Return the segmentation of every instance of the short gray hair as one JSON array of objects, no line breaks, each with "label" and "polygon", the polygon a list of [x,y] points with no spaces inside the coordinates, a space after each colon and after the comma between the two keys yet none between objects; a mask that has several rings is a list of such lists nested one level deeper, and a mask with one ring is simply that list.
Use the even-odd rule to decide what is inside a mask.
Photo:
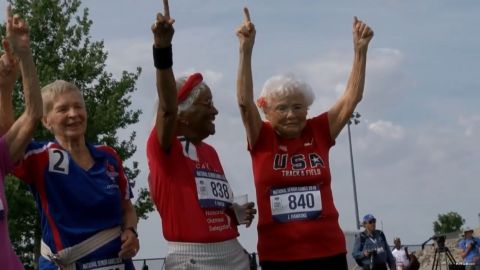
[{"label": "short gray hair", "polygon": [[47,114],[52,108],[53,104],[53,100],[59,95],[68,92],[72,91],[76,91],[79,92],[83,101],[83,95],[79,88],[75,85],[73,83],[62,80],[57,80],[45,86],[41,89],[41,93],[43,101],[43,106],[44,114]]},{"label": "short gray hair", "polygon": [[257,100],[257,106],[264,111],[266,107],[268,107],[272,97],[282,97],[290,95],[296,93],[301,93],[305,100],[305,105],[308,107],[314,103],[315,96],[310,85],[303,81],[297,78],[291,73],[289,73],[282,75],[277,75],[270,78],[266,81],[259,97]]}]

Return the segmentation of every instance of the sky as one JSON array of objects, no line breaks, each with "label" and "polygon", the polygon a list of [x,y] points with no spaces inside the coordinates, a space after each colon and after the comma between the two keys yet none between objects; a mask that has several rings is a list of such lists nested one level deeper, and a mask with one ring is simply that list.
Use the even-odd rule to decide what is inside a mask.
[{"label": "sky", "polygon": [[[466,221],[465,226],[479,227],[480,211],[478,206],[480,146],[476,139],[480,136],[480,87],[478,63],[480,59],[479,16],[480,2],[476,0],[420,0],[338,0],[334,1],[238,0],[170,0],[171,16],[176,20],[173,47],[175,76],[201,71],[207,83],[211,88],[219,114],[216,119],[216,134],[205,140],[216,148],[234,193],[247,195],[255,202],[255,196],[250,156],[247,152],[245,134],[236,103],[235,86],[238,58],[238,41],[234,31],[243,21],[242,7],[248,6],[257,31],[253,60],[254,92],[257,97],[266,79],[278,74],[293,73],[310,84],[317,97],[309,112],[310,117],[326,111],[344,91],[353,60],[352,25],[353,15],[364,21],[376,32],[368,51],[367,70],[364,96],[357,109],[361,115],[359,124],[351,127],[352,144],[360,218],[369,212],[377,217],[377,228],[384,230],[390,243],[396,235],[406,244],[420,244],[433,235],[433,223],[440,214],[457,211]],[[163,10],[161,0],[83,0],[83,7],[89,8],[93,23],[91,34],[93,40],[103,40],[109,55],[106,69],[118,78],[123,70],[134,72],[137,66],[143,69],[132,99],[132,108],[142,108],[141,122],[120,133],[125,137],[133,130],[137,131],[136,142],[138,149],[132,160],[139,161],[141,173],[137,179],[136,189],[147,186],[148,167],[146,162],[145,143],[154,118],[155,80],[151,48],[153,40],[150,28],[157,12]],[[346,126],[330,153],[333,193],[341,227],[346,231],[356,231],[356,223],[348,136]],[[153,211],[147,221],[141,220],[138,227],[142,248],[137,258],[164,257],[167,251],[158,213]],[[256,220],[251,228],[241,227],[239,241],[251,252],[256,250]]]}]

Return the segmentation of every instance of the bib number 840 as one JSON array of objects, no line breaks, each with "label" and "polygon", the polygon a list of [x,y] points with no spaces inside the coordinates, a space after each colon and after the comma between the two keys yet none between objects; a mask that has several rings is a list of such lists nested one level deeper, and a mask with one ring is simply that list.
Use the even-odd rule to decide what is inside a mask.
[{"label": "bib number 840", "polygon": [[295,210],[300,207],[303,209],[309,208],[308,209],[314,208],[315,203],[314,196],[311,192],[306,194],[300,194],[296,195],[292,194],[288,196],[288,203],[289,207],[291,210]]}]

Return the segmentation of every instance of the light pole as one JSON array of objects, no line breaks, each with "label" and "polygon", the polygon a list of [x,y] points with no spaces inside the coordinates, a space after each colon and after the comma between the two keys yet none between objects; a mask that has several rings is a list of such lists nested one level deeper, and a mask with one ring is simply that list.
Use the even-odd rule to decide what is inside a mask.
[{"label": "light pole", "polygon": [[352,176],[353,187],[354,199],[355,206],[356,222],[357,230],[360,230],[360,223],[358,207],[356,184],[354,166],[352,148],[351,136],[350,125],[352,124],[356,125],[360,123],[359,119],[361,116],[358,112],[354,112],[351,116],[347,124],[348,130],[349,147],[350,153],[351,168]]}]

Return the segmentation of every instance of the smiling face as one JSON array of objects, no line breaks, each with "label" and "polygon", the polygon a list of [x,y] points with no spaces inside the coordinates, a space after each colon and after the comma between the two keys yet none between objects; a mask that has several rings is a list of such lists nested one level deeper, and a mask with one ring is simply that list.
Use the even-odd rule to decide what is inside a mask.
[{"label": "smiling face", "polygon": [[306,124],[308,108],[303,94],[299,92],[295,92],[287,95],[273,96],[269,99],[268,106],[264,111],[266,117],[270,122],[275,131],[283,138],[295,138],[299,137]]},{"label": "smiling face", "polygon": [[215,134],[215,126],[214,121],[216,116],[218,112],[213,103],[212,94],[210,89],[207,85],[206,88],[201,91],[195,100],[186,111],[182,112],[181,117],[182,121],[185,122],[190,134],[194,134],[192,135],[196,138],[189,138],[200,141],[206,138],[211,135]]},{"label": "smiling face", "polygon": [[87,121],[87,114],[83,97],[78,89],[70,89],[56,94],[49,100],[44,100],[44,102],[50,102],[50,104],[46,104],[45,108],[46,108],[45,114],[42,121],[45,127],[50,130],[58,141],[62,142],[66,142],[83,139],[86,131]]}]

